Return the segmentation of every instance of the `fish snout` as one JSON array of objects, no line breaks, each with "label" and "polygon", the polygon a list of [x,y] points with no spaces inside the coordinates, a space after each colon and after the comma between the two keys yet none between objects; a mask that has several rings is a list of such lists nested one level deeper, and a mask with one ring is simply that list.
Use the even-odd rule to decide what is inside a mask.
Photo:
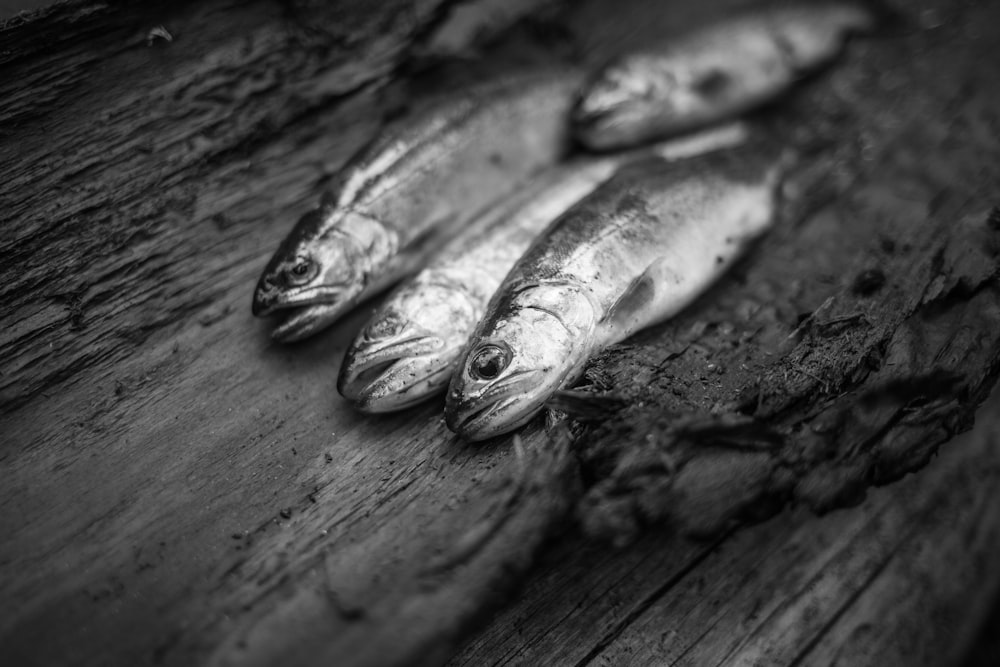
[{"label": "fish snout", "polygon": [[581,92],[577,99],[573,109],[574,119],[582,121],[589,120],[593,121],[609,115],[623,107],[648,98],[652,95],[653,89],[647,76],[638,76],[628,64],[619,63],[609,65],[599,72]]},{"label": "fish snout", "polygon": [[403,359],[393,364],[386,369],[382,376],[355,393],[357,398],[351,399],[353,406],[364,413],[377,414],[397,411],[409,408],[438,394],[446,388],[450,367],[446,365],[432,364],[433,368],[425,368],[419,359]]},{"label": "fish snout", "polygon": [[454,388],[450,388],[447,394],[444,415],[445,422],[448,429],[467,440],[471,440],[469,425],[476,413],[474,401],[457,396]]},{"label": "fish snout", "polygon": [[515,373],[498,383],[486,382],[467,383],[453,380],[446,398],[445,421],[448,428],[468,441],[480,441],[506,433],[526,423],[543,407],[544,402],[539,394],[541,371],[526,370]]},{"label": "fish snout", "polygon": [[583,91],[577,99],[572,110],[573,119],[582,122],[592,122],[606,117],[634,101],[636,96],[618,83],[606,79],[595,81],[589,89]]},{"label": "fish snout", "polygon": [[571,111],[571,119],[574,126],[577,130],[594,128],[603,124],[614,114],[617,108],[617,104],[610,104],[602,95],[591,92],[580,95]]},{"label": "fish snout", "polygon": [[516,396],[483,401],[467,400],[457,404],[452,401],[450,393],[444,414],[447,428],[467,441],[473,442],[484,440],[508,433],[525,423],[541,409],[541,404],[535,407],[525,404],[521,397]]},{"label": "fish snout", "polygon": [[575,109],[572,118],[574,136],[578,141],[591,150],[602,151],[608,151],[620,148],[634,143],[632,137],[623,134],[618,128],[622,110],[618,107],[610,107],[597,102],[592,102],[589,106],[581,105]]},{"label": "fish snout", "polygon": [[436,393],[444,388],[444,381],[454,359],[455,353],[449,355],[442,340],[433,336],[425,336],[368,350],[353,346],[348,353],[338,376],[337,387],[340,394],[365,412],[382,412],[400,409]]},{"label": "fish snout", "polygon": [[275,286],[269,277],[262,277],[255,290],[253,295],[251,308],[253,316],[260,317],[266,317],[272,314],[275,309],[277,298],[277,291]]},{"label": "fish snout", "polygon": [[283,280],[281,271],[271,265],[275,263],[273,259],[258,279],[254,292],[252,302],[252,313],[258,317],[266,317],[274,313],[278,308],[283,295],[287,289]]}]

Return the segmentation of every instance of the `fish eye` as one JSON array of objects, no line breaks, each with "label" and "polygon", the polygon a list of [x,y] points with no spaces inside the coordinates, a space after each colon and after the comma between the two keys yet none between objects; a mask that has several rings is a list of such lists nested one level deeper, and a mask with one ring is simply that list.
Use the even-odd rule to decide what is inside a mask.
[{"label": "fish eye", "polygon": [[305,257],[299,257],[292,266],[284,272],[289,282],[294,285],[300,285],[305,283],[312,279],[318,273],[318,265],[311,258]]},{"label": "fish eye", "polygon": [[481,347],[471,361],[469,367],[469,371],[472,376],[481,380],[491,380],[496,378],[509,364],[512,356],[510,350],[507,346],[501,346],[494,344],[489,344]]},{"label": "fish eye", "polygon": [[383,317],[378,319],[367,326],[364,332],[365,339],[373,340],[377,340],[397,335],[401,332],[404,327],[404,323],[403,319],[393,312]]}]

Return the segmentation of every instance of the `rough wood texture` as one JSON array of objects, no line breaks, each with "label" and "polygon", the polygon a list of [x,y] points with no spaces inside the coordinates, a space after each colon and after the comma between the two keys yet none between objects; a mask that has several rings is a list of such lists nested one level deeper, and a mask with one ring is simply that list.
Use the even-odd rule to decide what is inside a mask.
[{"label": "rough wood texture", "polygon": [[678,665],[957,665],[999,586],[994,556],[1000,533],[1000,394],[983,408],[983,420],[974,431],[950,442],[924,472],[874,492],[858,507],[817,518],[803,508],[784,513],[760,525],[727,532],[710,541],[685,541],[668,532],[646,532],[625,549],[615,550],[566,538],[547,551],[513,603],[487,625],[448,665]]},{"label": "rough wood texture", "polygon": [[[565,455],[537,493],[530,493],[553,452],[526,437],[524,461],[511,461],[504,450],[469,450],[447,435],[435,404],[384,420],[363,419],[335,399],[335,369],[361,314],[329,336],[291,349],[273,345],[248,310],[251,287],[267,256],[299,214],[314,204],[325,179],[377,129],[380,111],[374,83],[405,61],[407,47],[436,16],[434,3],[367,4],[206,4],[161,14],[129,7],[75,5],[53,10],[33,24],[7,26],[4,33],[3,112],[3,353],[3,596],[2,653],[20,664],[186,664],[215,650],[233,620],[271,608],[292,589],[332,602],[302,627],[310,641],[272,647],[301,646],[305,661],[361,643],[380,653],[387,644],[372,627],[395,639],[404,620],[415,645],[396,649],[419,655],[430,637],[441,648],[473,617],[468,607],[488,602],[510,572],[515,573],[571,496],[557,483],[570,461]],[[444,575],[510,529],[511,554],[495,549],[484,577]],[[470,593],[460,606],[417,598],[442,577]],[[440,610],[422,626],[407,620],[426,605]],[[148,39],[150,29],[160,25],[173,37]],[[350,633],[325,624],[328,609]],[[494,529],[473,540],[481,520]],[[510,512],[524,506],[521,523]]]},{"label": "rough wood texture", "polygon": [[[927,28],[857,43],[841,67],[814,79],[771,120],[806,155],[781,226],[725,284],[683,318],[599,359],[590,378],[630,399],[639,395],[627,372],[657,388],[619,416],[577,432],[574,457],[566,430],[552,442],[536,424],[516,450],[506,441],[472,449],[449,436],[437,402],[383,419],[357,416],[335,397],[336,366],[363,312],[312,342],[280,348],[248,313],[252,285],[272,249],[346,157],[376,130],[381,114],[406,96],[382,86],[404,67],[424,84],[442,88],[533,60],[574,54],[595,62],[626,46],[668,38],[733,6],[721,1],[674,12],[653,2],[583,3],[550,23],[527,23],[485,50],[488,62],[422,71],[408,56],[432,45],[445,2],[203,3],[154,9],[128,4],[70,4],[0,31],[0,201],[5,233],[0,243],[2,506],[0,653],[18,664],[408,664],[441,662],[482,614],[508,596],[545,539],[560,534],[523,598],[456,659],[477,664],[511,660],[618,664],[629,654],[650,662],[742,662],[757,654],[800,663],[914,658],[906,664],[937,664],[960,649],[964,634],[926,631],[940,617],[954,627],[976,618],[997,578],[983,560],[1000,546],[995,505],[986,501],[998,487],[996,423],[909,480],[881,490],[859,508],[815,521],[800,511],[733,534],[731,519],[759,518],[792,499],[826,510],[924,463],[941,441],[965,427],[994,380],[998,352],[995,205],[997,201],[997,7],[979,3],[906,10]],[[651,534],[621,552],[564,530],[574,506],[590,531],[628,539],[646,524],[665,522],[696,533],[724,528],[712,546]],[[664,421],[664,410],[688,415],[686,431]],[[902,613],[886,624],[887,599]]]},{"label": "rough wood texture", "polygon": [[1000,55],[992,39],[966,39],[970,29],[1000,16],[995,8],[956,12],[935,30],[913,30],[856,44],[849,62],[767,115],[785,141],[808,153],[786,185],[785,217],[748,261],[704,299],[677,318],[605,354],[591,366],[585,391],[569,392],[559,403],[584,417],[609,413],[611,417],[579,434],[585,474],[595,481],[580,510],[590,530],[624,537],[646,522],[669,521],[686,531],[711,532],[747,512],[758,516],[791,500],[820,511],[857,502],[871,485],[886,483],[924,465],[940,443],[968,427],[974,410],[990,391],[1000,367],[1000,143],[998,101],[988,65]]}]

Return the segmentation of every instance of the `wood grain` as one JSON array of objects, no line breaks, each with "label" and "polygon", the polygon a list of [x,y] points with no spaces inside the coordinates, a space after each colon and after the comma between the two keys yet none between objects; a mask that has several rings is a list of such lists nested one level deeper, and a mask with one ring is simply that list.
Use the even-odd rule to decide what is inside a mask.
[{"label": "wood grain", "polygon": [[[4,495],[3,598],[18,613],[3,616],[3,652],[22,664],[184,664],[213,650],[226,624],[218,621],[296,586],[310,595],[315,572],[323,573],[349,624],[365,629],[380,620],[378,605],[397,611],[382,595],[408,595],[442,574],[424,571],[452,540],[482,522],[528,503],[536,474],[545,478],[540,511],[527,512],[534,532],[567,505],[556,469],[549,480],[539,449],[525,436],[529,473],[511,501],[505,451],[465,449],[443,427],[433,404],[396,417],[364,420],[335,398],[336,367],[362,312],[329,336],[290,349],[274,345],[248,311],[251,288],[268,255],[297,216],[316,201],[324,181],[378,126],[377,83],[405,58],[407,45],[436,18],[432,3],[383,5],[377,11],[312,4],[231,6],[217,3],[152,15],[134,8],[76,5],[53,9],[34,24],[6,26],[3,127],[5,239],[4,245],[3,438]],[[174,41],[146,39],[155,25],[164,25]],[[414,629],[415,642],[445,630],[437,626]],[[510,561],[532,551],[532,540],[519,540]],[[456,628],[469,613],[455,605]],[[424,546],[407,554],[405,537]],[[312,633],[322,648],[328,634]]]},{"label": "wood grain", "polygon": [[728,532],[710,541],[693,541],[668,532],[647,533],[624,549],[613,551],[568,540],[547,550],[517,599],[464,647],[448,665],[755,665],[957,665],[1000,585],[992,563],[1000,535],[1000,508],[995,501],[1000,483],[1000,396],[994,396],[984,407],[977,429],[952,441],[924,472],[873,492],[861,505],[817,518],[803,508],[781,514],[760,525]]},{"label": "wood grain", "polygon": [[923,465],[943,441],[969,427],[973,412],[990,391],[1000,370],[1000,285],[1000,195],[998,94],[982,64],[999,55],[989,40],[965,39],[973,23],[1000,18],[994,7],[952,16],[951,22],[933,30],[909,30],[856,43],[844,65],[789,98],[765,117],[786,146],[798,148],[801,158],[786,182],[782,219],[746,262],[687,312],[610,350],[592,363],[582,391],[571,393],[564,409],[587,416],[604,401],[620,407],[579,434],[585,473],[594,480],[581,511],[590,530],[623,539],[646,523],[668,522],[687,532],[711,532],[748,513],[758,517],[796,501],[821,511],[857,502],[871,485],[890,482]]},{"label": "wood grain", "polygon": [[[595,1],[523,22],[478,48],[485,60],[441,66],[413,59],[448,19],[446,2],[214,2],[148,7],[127,3],[68,3],[0,28],[0,300],[4,320],[0,338],[0,531],[0,654],[15,665],[440,664],[484,616],[516,591],[541,544],[551,545],[520,599],[455,659],[460,663],[650,661],[771,656],[803,663],[892,658],[892,646],[920,648],[915,664],[939,664],[963,639],[926,630],[941,618],[958,629],[976,617],[996,583],[984,560],[1000,543],[989,495],[997,484],[994,426],[948,450],[924,472],[875,493],[867,505],[815,521],[800,509],[755,528],[733,532],[728,508],[753,506],[743,476],[706,475],[712,496],[741,502],[687,504],[685,514],[636,515],[633,494],[611,532],[621,536],[650,519],[696,528],[722,517],[723,532],[710,543],[692,543],[651,531],[624,551],[584,540],[572,521],[612,484],[624,447],[593,448],[601,439],[550,438],[537,423],[523,434],[519,449],[506,440],[473,448],[454,440],[440,421],[440,400],[390,417],[362,417],[336,398],[335,379],[341,356],[366,309],[315,340],[282,348],[248,312],[252,285],[273,248],[347,157],[376,131],[383,113],[404,111],[412,90],[442,89],[541,60],[570,57],[593,63],[633,45],[668,38],[741,3],[700,3],[689,12]],[[767,284],[775,336],[849,285],[870,258],[873,218],[933,220],[930,235],[899,262],[957,299],[969,336],[939,340],[924,334],[950,331],[951,314],[938,308],[939,327],[904,327],[918,306],[883,320],[882,332],[957,352],[960,366],[997,351],[974,305],[995,295],[985,264],[960,263],[947,249],[969,249],[978,232],[954,235],[949,224],[990,222],[997,151],[993,75],[995,8],[926,3],[943,25],[857,44],[841,68],[810,81],[782,117],[813,167],[795,181],[811,195],[847,194],[844,209],[806,201],[762,250],[774,253],[762,270],[752,257],[740,276],[782,265]],[[960,417],[938,430],[941,414],[924,412],[908,438],[895,438],[896,472],[924,463],[940,439],[969,426],[971,410],[991,386],[995,369],[965,378]],[[663,328],[640,340],[618,370],[676,353],[673,336]],[[836,249],[811,257],[821,287],[802,291],[791,256],[812,242]],[[957,277],[976,279],[969,295],[924,270],[936,248]],[[738,301],[736,277],[710,301],[726,309]],[[868,630],[890,602],[900,607],[896,624]],[[594,368],[612,375],[620,348]],[[841,380],[839,365],[818,381],[828,387]],[[777,391],[766,414],[784,414]],[[863,377],[836,386],[856,391]],[[893,288],[906,293],[905,272]]]}]

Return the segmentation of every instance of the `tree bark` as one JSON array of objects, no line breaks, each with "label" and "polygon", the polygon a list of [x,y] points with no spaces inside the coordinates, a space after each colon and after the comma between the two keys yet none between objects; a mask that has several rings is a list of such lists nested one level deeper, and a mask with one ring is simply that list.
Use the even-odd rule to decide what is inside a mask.
[{"label": "tree bark", "polygon": [[[549,544],[522,597],[454,658],[464,663],[676,661],[879,664],[903,656],[913,664],[943,664],[998,585],[986,559],[1000,544],[995,502],[1000,466],[995,421],[913,477],[880,490],[854,509],[816,520],[799,507],[757,527],[735,530],[791,503],[826,512],[926,464],[940,443],[968,427],[997,375],[999,292],[996,281],[998,177],[997,7],[924,2],[893,32],[854,42],[844,60],[756,118],[802,157],[786,188],[780,224],[722,284],[680,317],[602,355],[558,405],[587,421],[530,426],[519,437],[471,448],[446,432],[437,402],[377,419],[353,413],[335,394],[337,365],[367,308],[313,341],[279,347],[248,311],[252,285],[274,247],[347,157],[414,96],[560,57],[592,65],[621,50],[669,38],[728,12],[735,3],[720,1],[674,11],[647,0],[579,3],[476,42],[480,62],[432,64],[439,26],[449,24],[448,2],[319,3],[65,4],[0,28],[0,203],[6,235],[0,244],[2,507],[0,653],[18,664],[440,664],[530,573],[535,554]],[[682,541],[662,525],[714,541]],[[929,631],[943,617],[953,634]],[[460,46],[480,35],[464,26]],[[603,538],[633,545],[617,552]]]}]

